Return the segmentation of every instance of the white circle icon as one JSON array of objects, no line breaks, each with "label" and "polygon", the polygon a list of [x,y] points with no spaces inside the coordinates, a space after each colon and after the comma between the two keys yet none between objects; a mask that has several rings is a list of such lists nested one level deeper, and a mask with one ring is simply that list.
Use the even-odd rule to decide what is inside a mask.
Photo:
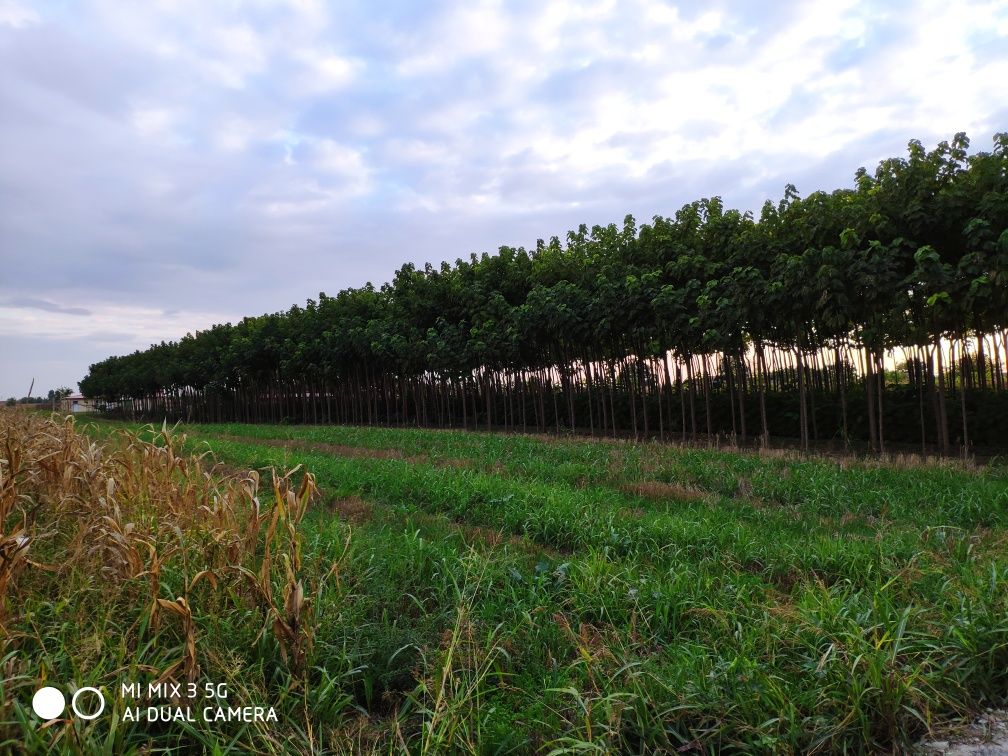
[{"label": "white circle icon", "polygon": [[[87,686],[79,689],[75,692],[71,700],[71,707],[76,716],[84,720],[92,720],[97,718],[104,711],[105,705],[105,700],[101,691],[96,688]],[[78,699],[81,694],[87,692],[95,694],[98,698],[99,702],[97,710],[90,713],[82,712],[78,707]]]},{"label": "white circle icon", "polygon": [[46,687],[39,689],[34,695],[32,701],[32,707],[35,713],[42,719],[47,721],[52,720],[60,716],[65,709],[66,705],[65,698],[61,691],[54,687]]}]

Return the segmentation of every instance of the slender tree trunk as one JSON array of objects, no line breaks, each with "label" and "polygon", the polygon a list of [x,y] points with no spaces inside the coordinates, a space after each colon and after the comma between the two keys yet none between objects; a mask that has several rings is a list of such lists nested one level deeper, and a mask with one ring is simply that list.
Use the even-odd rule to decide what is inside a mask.
[{"label": "slender tree trunk", "polygon": [[706,419],[706,425],[707,441],[709,445],[713,437],[710,396],[711,388],[709,374],[707,354],[701,356],[702,378],[702,387],[704,396]]},{"label": "slender tree trunk", "polygon": [[994,390],[999,392],[1003,390],[1003,379],[1000,354],[998,346],[998,339],[997,332],[995,331],[990,334],[991,344],[990,352],[991,356],[990,360],[992,371],[992,386]]},{"label": "slender tree trunk", "polygon": [[866,345],[865,350],[865,383],[868,409],[869,435],[869,447],[872,452],[878,452],[877,441],[875,397],[874,360],[871,350]]},{"label": "slender tree trunk", "polygon": [[804,362],[801,347],[797,345],[795,351],[797,363],[797,381],[799,397],[799,409],[800,441],[802,452],[808,452],[809,448],[808,419],[808,414],[806,396]]},{"label": "slender tree trunk", "polygon": [[884,409],[883,401],[884,395],[885,375],[884,352],[880,351],[877,356],[878,362],[878,369],[876,377],[878,392],[878,433],[879,453],[885,454],[883,417]]},{"label": "slender tree trunk", "polygon": [[966,397],[966,372],[965,337],[964,335],[960,352],[960,380],[961,384],[960,391],[960,402],[962,419],[963,437],[963,455],[968,457],[970,447],[968,429]]},{"label": "slender tree trunk", "polygon": [[[916,372],[915,376],[918,392],[919,416],[921,439],[922,456],[927,457],[926,425],[924,403],[925,384],[923,367],[924,363],[922,348],[918,346],[916,350],[916,361],[920,367]],[[909,358],[906,362],[910,365]]]},{"label": "slender tree trunk", "polygon": [[840,396],[842,416],[842,429],[843,441],[845,450],[849,448],[849,440],[848,417],[846,389],[847,377],[841,350],[838,345],[836,352],[836,380]]},{"label": "slender tree trunk", "polygon": [[696,396],[694,375],[692,366],[693,358],[691,354],[687,359],[687,368],[689,389],[689,393],[691,420],[691,437],[694,444],[697,439],[697,428],[696,407],[695,396]]},{"label": "slender tree trunk", "polygon": [[643,435],[645,439],[649,437],[649,424],[647,403],[648,387],[648,383],[645,366],[642,358],[639,353],[636,358],[639,391],[641,399],[641,403],[643,423]]},{"label": "slender tree trunk", "polygon": [[940,335],[935,337],[935,350],[937,363],[936,390],[936,399],[938,407],[938,415],[936,419],[938,427],[942,453],[947,456],[950,452],[950,437],[946,399],[945,369],[943,363],[943,350]]},{"label": "slender tree trunk", "polygon": [[737,444],[737,431],[734,375],[731,364],[727,356],[723,355],[721,361],[722,371],[725,381],[729,403],[729,407],[732,431],[732,445]]},{"label": "slender tree trunk", "polygon": [[681,431],[681,442],[686,443],[686,418],[685,395],[682,384],[682,369],[677,359],[676,366],[676,390],[679,397],[680,403]]},{"label": "slender tree trunk", "polygon": [[610,382],[609,380],[609,412],[612,430],[612,437],[616,438],[617,432],[617,424],[615,410],[616,376],[615,372],[614,361],[610,358],[608,361]]},{"label": "slender tree trunk", "polygon": [[981,391],[986,389],[987,380],[986,371],[987,373],[986,364],[983,334],[977,329],[977,365],[978,387]]},{"label": "slender tree trunk", "polygon": [[747,445],[748,439],[746,419],[745,386],[746,382],[744,362],[742,356],[735,356],[737,371],[736,382],[737,386],[741,436],[742,446]]},{"label": "slender tree trunk", "polygon": [[762,443],[764,447],[769,447],[769,437],[768,422],[766,406],[766,395],[769,385],[770,378],[767,373],[764,349],[761,342],[757,342],[756,348],[757,352],[757,364],[761,374],[761,378],[759,386],[760,390],[760,411],[762,438]]}]

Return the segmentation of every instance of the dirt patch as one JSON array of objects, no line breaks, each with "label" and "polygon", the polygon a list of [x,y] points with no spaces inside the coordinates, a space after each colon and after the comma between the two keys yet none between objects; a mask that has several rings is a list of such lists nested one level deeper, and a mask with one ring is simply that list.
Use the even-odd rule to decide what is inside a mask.
[{"label": "dirt patch", "polygon": [[748,573],[758,577],[783,594],[788,596],[793,589],[802,579],[802,574],[795,567],[784,570],[769,569],[760,559],[749,559],[739,565],[741,569]]},{"label": "dirt patch", "polygon": [[797,570],[792,568],[784,571],[774,571],[769,574],[765,574],[761,572],[765,579],[783,593],[787,595],[791,594],[794,588],[802,579],[802,574]]},{"label": "dirt patch", "polygon": [[[502,529],[480,526],[457,520],[449,520],[450,527],[457,531],[467,545],[483,544],[495,549],[505,543],[519,551],[530,554],[544,554],[552,558],[557,558],[561,552],[528,539],[517,533],[509,533]],[[435,515],[423,512],[411,512],[408,516],[410,520],[434,525],[444,523],[443,519]]]},{"label": "dirt patch", "polygon": [[588,622],[579,622],[576,632],[565,614],[558,612],[553,614],[553,620],[563,631],[571,645],[578,651],[576,658],[583,661],[586,654],[593,662],[603,659],[616,660],[611,649],[618,646],[618,642],[603,630]]},{"label": "dirt patch", "polygon": [[966,726],[951,730],[938,738],[919,742],[918,752],[924,754],[943,754],[947,756],[1008,756],[1008,710],[997,710],[987,709],[984,713]]},{"label": "dirt patch", "polygon": [[469,460],[453,458],[436,458],[433,460],[424,459],[423,461],[433,461],[434,464],[438,466],[447,467],[458,469],[469,469],[473,467],[473,463]]},{"label": "dirt patch", "polygon": [[840,518],[839,523],[842,528],[849,525],[852,523],[857,522],[859,518],[854,514],[850,512],[845,512]]},{"label": "dirt patch", "polygon": [[232,477],[243,478],[247,477],[250,471],[248,468],[242,468],[218,461],[211,464],[204,462],[200,464],[206,472],[206,473],[216,478],[230,478]]},{"label": "dirt patch", "polygon": [[503,542],[504,536],[502,532],[491,528],[461,523],[456,523],[456,527],[462,535],[467,544],[471,545],[477,542],[483,543],[491,547],[496,547]]},{"label": "dirt patch", "polygon": [[691,503],[711,503],[715,498],[708,492],[691,486],[674,483],[667,483],[660,481],[644,481],[635,483],[626,484],[620,487],[622,491],[638,496],[658,501],[665,501],[670,500]]},{"label": "dirt patch", "polygon": [[744,476],[740,476],[737,480],[737,485],[734,498],[739,501],[750,505],[757,509],[767,509],[768,503],[760,496],[756,495],[752,482]]},{"label": "dirt patch", "polygon": [[530,540],[517,533],[508,533],[501,529],[497,530],[487,527],[478,526],[456,521],[453,525],[460,533],[467,544],[482,543],[492,548],[496,548],[505,542],[513,548],[524,553],[533,554],[544,554],[552,558],[558,558],[562,552],[556,550]]},{"label": "dirt patch", "polygon": [[355,496],[330,499],[326,505],[328,509],[338,513],[342,519],[354,524],[358,524],[371,521],[374,516],[374,504]]}]

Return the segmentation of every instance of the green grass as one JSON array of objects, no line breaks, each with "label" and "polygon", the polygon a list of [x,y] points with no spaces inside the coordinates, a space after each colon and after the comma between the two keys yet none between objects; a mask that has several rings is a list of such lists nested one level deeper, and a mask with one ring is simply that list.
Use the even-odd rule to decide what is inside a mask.
[{"label": "green grass", "polygon": [[[208,450],[227,464],[248,468],[304,466],[315,474],[326,500],[305,519],[305,562],[334,551],[351,523],[350,551],[338,584],[315,609],[318,625],[310,660],[314,682],[305,704],[323,750],[398,752],[643,752],[659,750],[778,752],[901,750],[938,724],[1005,700],[1008,690],[1008,472],[1000,466],[981,469],[830,461],[659,446],[441,431],[322,427],[206,425],[184,428],[191,451]],[[297,440],[301,446],[281,449],[270,440]],[[115,426],[103,423],[90,431],[101,436]]]}]

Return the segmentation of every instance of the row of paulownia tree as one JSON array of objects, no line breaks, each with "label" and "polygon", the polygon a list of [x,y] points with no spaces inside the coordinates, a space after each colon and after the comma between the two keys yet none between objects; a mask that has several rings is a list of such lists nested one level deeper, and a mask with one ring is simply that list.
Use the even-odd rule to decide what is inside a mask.
[{"label": "row of paulownia tree", "polygon": [[202,421],[349,423],[578,432],[697,440],[721,436],[744,442],[791,436],[804,448],[829,438],[881,451],[898,441],[949,454],[975,444],[998,444],[1008,422],[1008,134],[1001,133],[990,152],[969,153],[964,133],[930,151],[912,141],[906,158],[885,159],[873,173],[858,170],[854,187],[800,197],[789,184],[780,203],[766,202],[759,217],[724,208],[719,198],[699,200],[639,228],[629,216],[621,226],[581,228],[529,250],[511,248],[421,270],[407,263],[387,285],[347,289],[283,312],[247,318],[94,364],[80,385],[84,394],[139,418]]}]

